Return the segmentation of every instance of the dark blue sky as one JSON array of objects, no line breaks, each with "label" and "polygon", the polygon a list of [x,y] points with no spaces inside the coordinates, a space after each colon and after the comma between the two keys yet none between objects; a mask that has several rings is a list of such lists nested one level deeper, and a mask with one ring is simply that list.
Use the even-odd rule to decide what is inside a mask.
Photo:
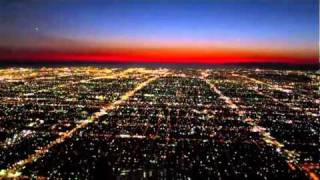
[{"label": "dark blue sky", "polygon": [[[19,1],[15,0],[0,1],[0,46],[5,48],[12,47],[20,49],[51,49],[64,51],[82,48],[94,49],[127,48],[187,48],[250,49],[266,51],[283,51],[297,52],[304,55],[311,52],[310,56],[315,56],[318,48],[319,21],[318,16],[318,0],[213,0],[209,1],[199,0],[162,1],[152,0],[139,1],[129,0],[100,1],[34,0]],[[71,49],[70,44],[75,44]]]}]

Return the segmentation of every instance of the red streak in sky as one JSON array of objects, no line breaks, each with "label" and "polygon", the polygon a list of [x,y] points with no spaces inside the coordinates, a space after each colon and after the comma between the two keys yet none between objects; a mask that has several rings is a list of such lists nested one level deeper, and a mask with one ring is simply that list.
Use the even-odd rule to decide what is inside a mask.
[{"label": "red streak in sky", "polygon": [[116,50],[108,52],[87,52],[83,53],[75,52],[72,53],[68,52],[39,52],[35,51],[7,52],[0,52],[0,60],[18,60],[35,61],[39,62],[44,61],[71,61],[94,62],[147,62],[170,63],[200,63],[213,64],[236,63],[250,63],[254,62],[261,63],[277,63],[300,64],[316,64],[318,60],[317,55],[299,52],[297,56],[293,53],[283,52],[268,52],[244,51],[234,50],[233,52],[227,51],[220,51],[192,49],[138,49],[136,50]]}]

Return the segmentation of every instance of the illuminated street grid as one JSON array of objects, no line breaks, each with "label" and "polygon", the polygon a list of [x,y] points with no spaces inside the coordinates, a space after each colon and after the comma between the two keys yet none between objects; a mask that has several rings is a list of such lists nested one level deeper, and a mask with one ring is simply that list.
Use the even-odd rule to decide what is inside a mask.
[{"label": "illuminated street grid", "polygon": [[99,179],[99,177],[125,179],[129,178],[184,179],[192,178],[232,179],[318,179],[320,172],[320,149],[319,76],[313,72],[235,69],[201,70],[191,69],[181,70],[132,68],[128,69],[114,69],[83,67],[79,68],[6,69],[0,70],[0,178],[16,177],[27,179],[31,178],[68,179]]}]

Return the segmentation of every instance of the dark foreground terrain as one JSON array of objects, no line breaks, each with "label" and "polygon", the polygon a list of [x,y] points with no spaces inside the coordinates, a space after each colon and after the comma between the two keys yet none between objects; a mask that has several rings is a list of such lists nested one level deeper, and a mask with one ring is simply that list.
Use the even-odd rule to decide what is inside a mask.
[{"label": "dark foreground terrain", "polygon": [[320,101],[319,88],[320,76],[314,72],[249,69],[220,69],[216,70],[194,69],[177,70],[169,69],[150,69],[136,68],[114,69],[86,67],[72,68],[9,68],[0,70],[0,178],[80,179],[252,179],[318,179],[320,172],[320,118],[319,109]]}]

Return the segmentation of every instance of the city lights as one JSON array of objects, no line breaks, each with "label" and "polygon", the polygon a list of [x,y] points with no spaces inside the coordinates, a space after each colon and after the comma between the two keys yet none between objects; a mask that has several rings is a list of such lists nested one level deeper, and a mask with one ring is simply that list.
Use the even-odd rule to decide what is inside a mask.
[{"label": "city lights", "polygon": [[213,69],[209,70],[199,69],[150,69],[142,68],[112,69],[89,67],[69,67],[71,68],[14,69],[1,69],[0,74],[0,96],[1,100],[0,113],[0,178],[78,179],[115,178],[160,178],[193,179],[197,177],[224,179],[232,178],[277,179],[319,179],[319,121],[320,117],[318,100],[320,96],[317,88],[320,78],[315,72],[237,69]]}]

